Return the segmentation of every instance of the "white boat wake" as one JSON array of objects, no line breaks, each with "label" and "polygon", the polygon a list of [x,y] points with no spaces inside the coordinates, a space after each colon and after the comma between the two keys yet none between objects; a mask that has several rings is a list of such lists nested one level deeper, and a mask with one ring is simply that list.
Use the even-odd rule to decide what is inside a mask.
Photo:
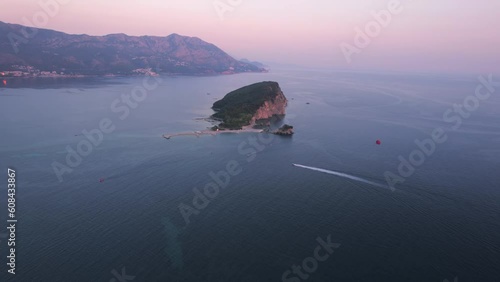
[{"label": "white boat wake", "polygon": [[330,174],[349,179],[372,185],[378,187],[387,189],[391,189],[388,186],[384,185],[371,181],[355,176],[344,173],[329,170],[318,168],[297,164],[293,164],[294,166],[311,170],[325,173]]}]

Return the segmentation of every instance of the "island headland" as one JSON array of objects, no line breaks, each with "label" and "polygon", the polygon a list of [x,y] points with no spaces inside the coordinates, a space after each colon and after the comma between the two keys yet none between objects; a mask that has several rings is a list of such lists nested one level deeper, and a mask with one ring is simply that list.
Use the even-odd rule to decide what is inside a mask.
[{"label": "island headland", "polygon": [[271,119],[282,119],[286,113],[285,111],[288,101],[284,95],[278,83],[270,81],[266,81],[246,86],[229,93],[222,99],[214,103],[212,108],[216,113],[211,117],[222,122],[218,125],[218,129],[239,130],[246,126],[260,127],[267,125]]},{"label": "island headland", "polygon": [[213,135],[221,133],[260,132],[267,132],[279,135],[285,135],[289,136],[294,134],[292,126],[286,125],[275,131],[270,131],[270,124],[274,121],[283,119],[286,113],[286,109],[288,101],[277,82],[269,81],[265,81],[246,86],[233,91],[227,94],[220,100],[215,102],[212,107],[215,112],[210,118],[211,121],[219,123],[208,130],[173,134],[166,134],[162,136],[167,139],[176,136],[182,136],[191,135],[199,137],[201,135]]}]

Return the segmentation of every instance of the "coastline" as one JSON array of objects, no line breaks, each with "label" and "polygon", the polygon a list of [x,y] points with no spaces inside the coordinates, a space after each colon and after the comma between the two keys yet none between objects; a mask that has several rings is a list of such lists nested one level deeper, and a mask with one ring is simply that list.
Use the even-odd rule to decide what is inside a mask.
[{"label": "coastline", "polygon": [[[100,78],[141,77],[151,76],[156,77],[162,76],[173,77],[203,77],[222,76],[243,74],[250,73],[269,73],[269,70],[263,71],[229,72],[199,72],[186,73],[164,72],[158,73],[154,72],[150,73],[131,73],[119,74],[115,73],[97,74],[61,74],[55,73],[37,74],[24,72],[16,70],[0,70],[0,78],[5,79],[22,79],[45,78]],[[22,72],[22,74],[15,74],[17,75],[8,74],[14,72]]]},{"label": "coastline", "polygon": [[246,126],[239,130],[221,130],[217,131],[211,130],[209,129],[200,131],[184,132],[169,134],[163,134],[162,137],[168,140],[174,137],[185,136],[195,136],[199,138],[200,136],[207,135],[215,136],[219,134],[227,134],[234,133],[232,134],[247,133],[261,133],[265,131],[262,129],[256,129],[251,126]]}]

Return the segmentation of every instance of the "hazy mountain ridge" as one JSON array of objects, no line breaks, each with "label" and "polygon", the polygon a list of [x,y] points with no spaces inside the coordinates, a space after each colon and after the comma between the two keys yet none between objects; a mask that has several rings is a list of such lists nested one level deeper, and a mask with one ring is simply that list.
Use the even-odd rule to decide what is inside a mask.
[{"label": "hazy mountain ridge", "polygon": [[267,69],[268,71],[269,67],[269,66],[257,61],[251,61],[245,58],[243,59],[241,59],[240,62],[248,63],[260,68]]},{"label": "hazy mountain ridge", "polygon": [[[112,34],[104,36],[73,35],[46,29],[38,29],[36,35],[31,38],[23,38],[23,30],[29,34],[32,28],[0,22],[0,70],[15,70],[16,66],[30,66],[37,70],[63,72],[67,74],[99,75],[110,74],[133,74],[134,70],[151,68],[158,72],[173,74],[194,75],[227,74],[245,72],[261,72],[265,70],[249,63],[238,61],[216,46],[195,37],[190,37],[173,34],[165,37],[149,36],[130,36],[123,34]],[[18,53],[13,45],[13,41],[17,47]]]}]

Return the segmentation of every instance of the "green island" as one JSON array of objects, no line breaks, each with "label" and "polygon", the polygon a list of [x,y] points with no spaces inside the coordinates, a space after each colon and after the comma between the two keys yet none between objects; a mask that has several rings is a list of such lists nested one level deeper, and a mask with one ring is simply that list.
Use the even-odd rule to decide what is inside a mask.
[{"label": "green island", "polygon": [[287,105],[287,100],[280,88],[278,82],[266,81],[246,86],[228,93],[224,98],[214,103],[212,108],[216,113],[212,115],[212,118],[221,122],[218,126],[214,126],[212,130],[222,130],[226,129],[231,130],[237,130],[241,129],[245,126],[255,126],[274,117],[285,116],[285,108]]},{"label": "green island", "polygon": [[271,123],[277,120],[281,120],[285,115],[285,109],[288,102],[277,82],[266,81],[246,86],[229,93],[222,99],[214,103],[212,108],[216,113],[211,116],[208,121],[216,121],[218,124],[206,130],[200,131],[175,133],[162,135],[166,139],[170,139],[177,136],[194,136],[199,137],[203,135],[215,135],[225,133],[236,133],[249,132],[260,133],[265,132],[285,136],[290,136],[294,134],[293,127],[286,124],[274,131],[270,130]]}]

